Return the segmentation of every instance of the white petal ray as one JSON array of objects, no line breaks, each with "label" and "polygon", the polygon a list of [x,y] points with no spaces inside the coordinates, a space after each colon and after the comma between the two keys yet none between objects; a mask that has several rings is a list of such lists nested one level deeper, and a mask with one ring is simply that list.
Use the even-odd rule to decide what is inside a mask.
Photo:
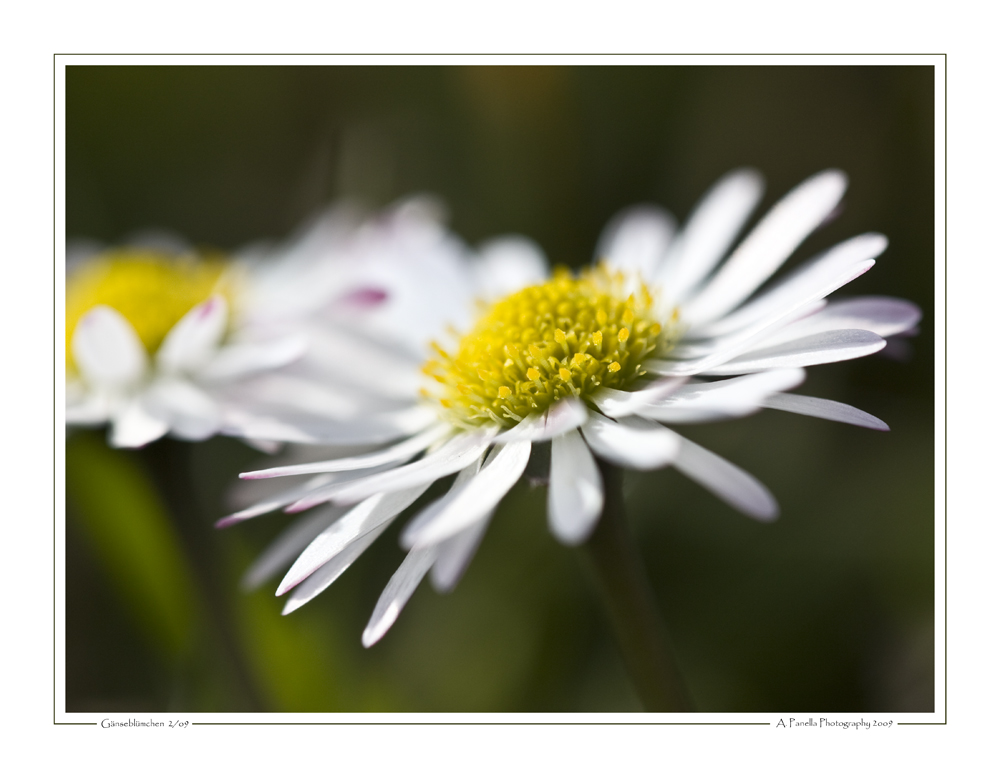
[{"label": "white petal ray", "polygon": [[840,201],[847,184],[847,177],[841,171],[829,170],[814,175],[798,186],[778,202],[763,218],[737,248],[716,274],[685,308],[685,318],[694,326],[717,318],[733,309],[748,297],[775,272],[801,242],[820,225]]},{"label": "white petal ray", "polygon": [[317,489],[334,481],[336,477],[331,474],[321,474],[293,487],[276,493],[243,509],[234,512],[218,520],[215,524],[216,528],[223,528],[239,522],[265,514],[295,502]]},{"label": "white petal ray", "polygon": [[737,510],[755,519],[769,521],[776,519],[779,513],[777,502],[767,488],[747,472],[717,455],[678,435],[681,446],[674,466],[681,472],[698,483]]},{"label": "white petal ray", "polygon": [[687,223],[671,247],[655,280],[673,302],[680,302],[709,274],[722,258],[762,196],[764,188],[763,178],[754,170],[740,169],[731,172],[714,185],[696,206]]},{"label": "white petal ray", "polygon": [[509,430],[497,436],[495,443],[507,443],[527,440],[538,442],[549,440],[579,426],[586,421],[587,413],[585,405],[576,397],[567,397],[550,407],[542,414],[529,416]]},{"label": "white petal ray", "polygon": [[666,375],[692,375],[703,373],[748,351],[763,340],[792,323],[821,310],[827,304],[822,298],[832,291],[867,271],[874,264],[874,260],[867,260],[845,271],[824,286],[814,288],[812,293],[804,299],[783,300],[784,307],[776,306],[740,330],[719,337],[700,344],[697,352],[692,348],[678,347],[676,354],[703,354],[700,358],[665,360],[648,359],[642,364],[651,373]]},{"label": "white petal ray", "polygon": [[636,470],[653,470],[671,463],[676,455],[679,445],[675,437],[658,424],[633,416],[616,421],[593,413],[581,430],[589,447],[601,458],[618,465]]},{"label": "white petal ray", "polygon": [[375,414],[368,417],[346,420],[334,420],[275,409],[262,412],[234,406],[226,407],[223,432],[232,436],[294,443],[344,445],[375,445],[390,442],[423,430],[438,420],[438,414],[432,409],[419,404],[401,411]]},{"label": "white petal ray", "polygon": [[595,392],[592,399],[599,409],[608,417],[615,418],[632,415],[640,409],[656,403],[677,391],[689,379],[686,377],[672,376],[658,379],[645,388],[633,391],[624,391],[602,387]]},{"label": "white petal ray", "polygon": [[603,484],[600,473],[587,445],[576,430],[572,430],[552,440],[550,479],[548,498],[548,524],[553,535],[565,545],[577,545],[583,543],[590,535],[599,519],[604,503]]},{"label": "white petal ray", "polygon": [[[289,374],[285,370],[268,372],[226,387],[226,397],[239,404],[252,406],[268,406],[289,409],[330,419],[345,419],[400,410],[400,401],[379,395],[371,390],[362,391],[346,386],[335,385],[330,382]],[[412,404],[412,399],[406,405]]]},{"label": "white petal ray", "polygon": [[475,523],[445,540],[437,546],[438,555],[431,570],[431,582],[437,592],[446,593],[453,590],[469,565],[482,540],[493,514],[492,510]]},{"label": "white petal ray", "polygon": [[420,363],[407,352],[364,337],[361,333],[326,328],[310,330],[307,360],[308,364],[323,370],[332,377],[350,384],[372,388],[382,395],[404,399],[412,399],[421,386]]},{"label": "white petal ray", "polygon": [[427,448],[454,430],[451,425],[441,424],[432,427],[395,445],[382,450],[366,454],[298,465],[285,466],[241,473],[239,478],[251,480],[325,472],[337,472],[361,469],[387,464],[392,464],[404,462]]},{"label": "white petal ray", "polygon": [[455,489],[436,505],[416,518],[404,532],[401,541],[405,547],[417,548],[426,547],[439,543],[480,520],[495,507],[522,475],[529,459],[531,450],[531,441],[517,441],[496,446],[481,470]]},{"label": "white petal ray", "polygon": [[236,380],[260,371],[269,370],[287,365],[302,357],[308,348],[304,337],[288,337],[263,343],[236,343],[221,347],[199,372],[199,377],[207,381],[219,382]]},{"label": "white petal ray", "polygon": [[478,292],[488,299],[508,295],[530,285],[541,283],[547,278],[548,268],[544,253],[536,243],[520,236],[511,236],[493,239],[482,246],[471,264]]},{"label": "white petal ray", "polygon": [[781,368],[802,367],[858,358],[881,350],[885,345],[885,341],[873,333],[863,330],[835,330],[820,333],[769,348],[746,352],[726,363],[702,372],[707,375],[729,375]]},{"label": "white petal ray", "polygon": [[101,424],[109,419],[113,405],[112,398],[105,393],[97,391],[84,394],[72,402],[69,397],[71,390],[67,385],[66,424],[92,425]]},{"label": "white petal ray", "polygon": [[657,206],[644,204],[631,207],[616,215],[606,226],[599,239],[595,255],[595,261],[606,260],[612,268],[638,274],[645,279],[652,278],[666,254],[676,227],[675,219],[665,210]]},{"label": "white petal ray", "polygon": [[774,310],[795,307],[796,303],[814,298],[818,290],[828,289],[824,294],[829,294],[859,275],[848,275],[845,280],[841,280],[851,269],[865,264],[863,272],[872,266],[868,261],[876,258],[886,249],[888,242],[884,235],[876,233],[865,233],[839,243],[791,271],[772,287],[724,318],[691,329],[690,335],[700,337],[716,337],[726,335],[743,329]]},{"label": "white petal ray", "polygon": [[189,440],[204,440],[213,435],[219,430],[222,419],[219,406],[208,394],[190,382],[179,378],[159,378],[146,391],[144,401],[153,414],[168,423],[172,433],[181,438]]},{"label": "white petal ray", "polygon": [[133,448],[141,447],[163,436],[170,428],[164,420],[153,415],[145,408],[140,398],[134,398],[126,404],[123,410],[113,418],[109,438],[111,445],[116,447]]},{"label": "white petal ray", "polygon": [[872,415],[846,404],[826,399],[793,394],[778,393],[771,396],[762,403],[763,407],[786,411],[819,418],[842,422],[881,431],[889,431],[888,425]]},{"label": "white petal ray", "polygon": [[357,479],[336,490],[331,499],[339,504],[356,502],[379,492],[390,490],[395,491],[419,485],[427,486],[437,479],[459,471],[479,458],[489,445],[496,433],[495,427],[474,432],[461,433],[447,441],[444,445],[417,461],[394,469]]},{"label": "white petal ray", "polygon": [[386,522],[349,543],[346,547],[295,587],[285,604],[281,615],[286,615],[296,610],[317,596],[334,582],[364,551],[368,549],[390,525]]},{"label": "white petal ray", "polygon": [[246,571],[241,581],[241,586],[248,590],[255,589],[289,563],[302,551],[323,531],[346,512],[345,507],[329,506],[303,516],[292,524],[273,541]]},{"label": "white petal ray", "polygon": [[136,382],[142,377],[146,369],[147,361],[145,350],[133,326],[116,309],[101,305],[93,308],[82,317],[75,328],[70,348],[77,367],[89,383],[110,386],[121,386]]},{"label": "white petal ray", "polygon": [[383,473],[395,467],[393,462],[359,470],[328,473],[326,482],[303,495],[284,509],[286,513],[298,513],[309,509],[326,502],[336,502],[335,498],[345,486],[351,486],[359,480],[374,474]]},{"label": "white petal ray", "polygon": [[908,301],[894,298],[866,296],[832,302],[823,310],[785,327],[759,343],[760,348],[768,347],[817,333],[840,329],[860,329],[869,331],[884,338],[904,332],[918,323],[922,315],[919,307]]},{"label": "white petal ray", "polygon": [[192,372],[203,366],[211,359],[223,337],[228,319],[228,304],[222,295],[214,295],[207,300],[195,306],[178,321],[167,334],[156,355],[157,366],[161,371],[169,373],[180,372]]},{"label": "white petal ray", "polygon": [[314,539],[297,559],[280,584],[276,593],[280,596],[300,583],[357,539],[388,523],[415,501],[429,487],[429,483],[396,492],[377,494],[353,507],[331,526]]},{"label": "white petal ray", "polygon": [[[460,471],[459,471],[448,492],[428,505],[415,516],[411,520],[402,533],[400,539],[400,546],[408,551],[412,544],[412,537],[425,527],[429,520],[437,516],[441,509],[456,498],[465,487],[481,470],[483,462],[481,457]],[[487,458],[490,463],[495,459],[500,447],[496,445]]]},{"label": "white petal ray", "polygon": [[763,408],[764,402],[773,393],[793,388],[803,382],[806,374],[801,367],[781,370],[773,370],[712,382],[690,383],[672,396],[658,403],[640,409],[636,412],[645,417],[659,421],[689,423],[744,416]]},{"label": "white petal ray", "polygon": [[380,597],[362,636],[362,643],[367,649],[383,637],[394,622],[421,580],[434,562],[437,552],[435,548],[417,549],[410,552],[390,580]]}]

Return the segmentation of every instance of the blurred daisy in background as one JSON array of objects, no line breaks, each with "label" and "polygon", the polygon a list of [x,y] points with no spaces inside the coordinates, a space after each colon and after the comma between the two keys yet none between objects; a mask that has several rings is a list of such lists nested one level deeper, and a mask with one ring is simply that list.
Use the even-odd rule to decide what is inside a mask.
[{"label": "blurred daisy in background", "polygon": [[[72,426],[110,425],[108,442],[117,447],[140,447],[168,433],[181,439],[201,440],[220,433],[251,440],[256,432],[274,438],[270,413],[280,408],[286,421],[299,409],[340,419],[354,412],[346,388],[335,394],[322,388],[344,359],[356,359],[344,338],[335,335],[359,326],[378,338],[392,317],[407,319],[411,336],[424,339],[428,331],[415,326],[419,314],[410,262],[442,278],[449,270],[436,267],[436,257],[449,257],[449,236],[438,228],[438,205],[421,198],[366,220],[357,210],[343,204],[323,211],[284,243],[252,245],[231,255],[195,250],[173,235],[145,232],[120,248],[105,249],[82,241],[69,244],[67,253],[66,328],[67,423]],[[297,371],[276,375],[273,369],[301,362]],[[282,426],[283,440],[296,438]],[[272,451],[276,445],[250,440]],[[447,299],[465,299],[461,293]]]},{"label": "blurred daisy in background", "polygon": [[[599,240],[595,265],[576,274],[560,269],[546,278],[533,245],[516,239],[492,245],[480,254],[434,251],[435,271],[412,262],[403,284],[418,305],[387,312],[384,331],[355,328],[342,338],[342,350],[325,351],[327,388],[359,397],[351,417],[339,419],[303,407],[300,417],[274,416],[244,430],[253,437],[367,447],[367,452],[242,474],[247,480],[298,475],[306,480],[221,520],[226,525],[282,507],[290,513],[325,506],[289,529],[263,556],[248,577],[255,584],[294,559],[276,594],[291,593],[283,612],[292,612],[324,590],[403,512],[437,480],[455,475],[449,491],[417,512],[400,537],[409,553],[379,599],[362,639],[366,647],[381,639],[427,572],[438,591],[454,587],[473,555],[500,500],[524,473],[533,450],[549,441],[548,522],[553,535],[568,546],[582,543],[591,535],[605,504],[605,486],[596,457],[613,466],[647,471],[672,465],[738,510],[758,520],[773,520],[779,512],[773,495],[751,475],[665,426],[737,418],[768,407],[885,430],[887,425],[867,413],[834,401],[787,393],[804,380],[804,367],[865,356],[885,347],[885,338],[911,331],[921,316],[917,306],[888,297],[856,297],[828,303],[825,297],[872,267],[888,242],[879,234],[863,234],[832,247],[759,292],[800,243],[834,213],[846,187],[846,177],[836,170],[816,174],[784,197],[727,253],[763,194],[763,182],[756,172],[741,169],[723,178],[703,199],[678,235],[668,213],[650,205],[630,209],[612,221]],[[429,350],[418,346],[427,335],[435,338]]]},{"label": "blurred daisy in background", "polygon": [[220,431],[225,414],[215,394],[217,388],[252,373],[285,364],[301,356],[303,343],[290,338],[261,341],[247,339],[239,329],[242,282],[237,266],[220,255],[206,254],[178,247],[135,245],[100,252],[84,257],[73,257],[67,272],[66,303],[66,330],[67,424],[91,426],[110,423],[109,442],[118,447],[140,447],[168,433],[184,439],[202,440]]}]

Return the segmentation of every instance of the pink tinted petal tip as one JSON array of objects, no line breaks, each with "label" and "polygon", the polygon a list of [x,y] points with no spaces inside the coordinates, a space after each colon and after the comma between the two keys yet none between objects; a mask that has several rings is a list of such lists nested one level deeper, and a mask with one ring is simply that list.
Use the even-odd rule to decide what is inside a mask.
[{"label": "pink tinted petal tip", "polygon": [[337,302],[338,306],[347,306],[365,309],[374,307],[382,304],[388,299],[389,295],[388,291],[382,288],[368,287],[363,287],[354,290],[342,296]]}]

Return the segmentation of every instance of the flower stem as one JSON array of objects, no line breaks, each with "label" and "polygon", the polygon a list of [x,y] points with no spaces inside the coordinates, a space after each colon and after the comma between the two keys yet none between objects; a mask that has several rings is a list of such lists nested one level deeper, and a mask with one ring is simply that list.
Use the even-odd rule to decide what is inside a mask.
[{"label": "flower stem", "polygon": [[218,555],[214,552],[216,535],[196,496],[192,475],[194,443],[168,438],[162,438],[144,448],[141,452],[172,516],[185,551],[191,564],[206,607],[208,633],[231,684],[234,705],[237,709],[256,712],[266,709],[257,689],[234,624],[229,599],[219,579]]},{"label": "flower stem", "polygon": [[635,690],[647,711],[693,711],[689,696],[673,660],[667,629],[660,615],[639,553],[628,531],[622,486],[623,476],[619,467],[599,461],[604,482],[605,500],[603,512],[593,533],[584,546],[597,579],[603,601]]}]

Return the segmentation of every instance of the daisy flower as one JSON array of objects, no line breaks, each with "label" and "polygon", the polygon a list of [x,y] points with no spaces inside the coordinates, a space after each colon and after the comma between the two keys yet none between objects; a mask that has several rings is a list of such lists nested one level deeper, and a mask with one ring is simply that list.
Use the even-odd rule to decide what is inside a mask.
[{"label": "daisy flower", "polygon": [[294,559],[276,594],[291,593],[283,612],[292,612],[325,589],[437,480],[455,475],[448,493],[421,508],[402,531],[401,543],[410,551],[385,589],[362,636],[366,647],[381,639],[427,572],[437,590],[450,591],[468,565],[500,500],[522,476],[533,450],[545,442],[551,451],[547,499],[549,528],[560,542],[574,546],[589,538],[605,504],[605,486],[597,460],[630,469],[651,470],[671,465],[747,516],[766,521],[777,517],[776,499],[755,477],[665,426],[729,419],[772,408],[884,430],[887,425],[867,413],[830,400],[788,393],[804,379],[804,367],[865,356],[884,348],[886,337],[911,331],[921,314],[910,302],[884,297],[858,297],[827,303],[827,296],[869,269],[888,242],[879,234],[864,234],[838,244],[761,290],[799,244],[834,212],[847,185],[840,171],[819,172],[785,196],[728,252],[763,193],[762,179],[754,171],[738,170],[723,178],[702,200],[678,235],[667,212],[646,205],[623,212],[601,234],[594,266],[577,273],[557,269],[549,278],[537,278],[527,252],[501,252],[487,262],[481,257],[465,272],[470,281],[440,289],[437,277],[426,274],[415,279],[431,313],[464,288],[475,315],[443,331],[420,357],[402,349],[379,349],[365,337],[363,359],[337,365],[350,382],[363,387],[371,406],[347,422],[316,427],[313,442],[368,445],[366,453],[245,473],[246,480],[299,475],[307,480],[222,520],[228,524],[284,506],[289,513],[326,505],[290,528],[264,556],[253,571],[257,579]]},{"label": "daisy flower", "polygon": [[440,227],[440,207],[428,198],[414,198],[369,218],[344,203],[327,209],[302,226],[291,238],[276,244],[257,243],[227,256],[196,251],[174,236],[148,232],[122,248],[106,249],[79,241],[68,247],[66,306],[67,423],[74,426],[110,423],[109,442],[118,447],[140,447],[165,434],[196,441],[218,433],[238,436],[273,452],[273,438],[295,439],[286,422],[274,435],[276,411],[287,422],[298,411],[331,415],[338,420],[352,411],[344,387],[337,393],[322,389],[341,360],[352,357],[338,333],[357,326],[377,340],[402,316],[410,322],[409,335],[426,341],[431,325],[421,329],[411,266],[446,278],[450,268],[459,267],[460,244]]}]

